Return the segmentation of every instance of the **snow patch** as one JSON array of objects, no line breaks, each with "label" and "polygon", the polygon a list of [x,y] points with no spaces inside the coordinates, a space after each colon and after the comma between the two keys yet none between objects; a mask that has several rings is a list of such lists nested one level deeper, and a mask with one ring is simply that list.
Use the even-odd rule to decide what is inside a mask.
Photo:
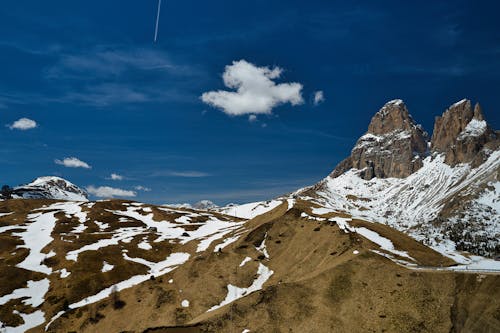
[{"label": "snow patch", "polygon": [[[97,302],[111,295],[114,290],[119,291],[132,287],[149,279],[152,274],[157,277],[167,273],[173,270],[187,261],[190,257],[189,253],[173,253],[163,261],[156,263],[148,262],[150,269],[147,275],[137,275],[102,290],[96,294],[86,298],[78,302],[69,305],[69,309],[74,309]],[[46,331],[52,323],[64,313],[61,311],[52,318],[51,319],[45,328]]]},{"label": "snow patch", "polygon": [[15,313],[19,314],[22,318],[24,322],[22,325],[16,327],[2,326],[2,331],[10,333],[23,333],[27,331],[44,323],[45,321],[45,315],[43,311],[39,310],[29,314],[20,313],[16,311]]},{"label": "snow patch", "polygon": [[323,207],[319,207],[321,208],[312,208],[312,213],[316,215],[325,215],[331,213],[335,213],[336,211],[332,209]]},{"label": "snow patch", "polygon": [[107,272],[113,270],[114,267],[115,266],[110,264],[105,261],[103,263],[103,268],[102,266],[101,272]]},{"label": "snow patch", "polygon": [[5,295],[0,297],[0,305],[3,305],[10,301],[14,299],[25,298],[22,302],[23,304],[31,306],[35,308],[41,305],[44,301],[44,295],[49,291],[50,281],[46,278],[39,281],[33,281],[31,280],[27,282],[27,287],[14,290],[11,294]]},{"label": "snow patch", "polygon": [[[48,256],[40,251],[53,241],[51,234],[55,226],[57,220],[54,215],[58,212],[50,212],[48,213],[34,213],[28,215],[28,224],[24,232],[12,234],[21,238],[24,243],[25,244],[17,247],[29,249],[29,254],[22,262],[16,265],[17,267],[46,274],[51,274],[52,269],[43,264],[44,259]],[[48,209],[56,209],[61,207],[61,204],[57,203],[45,208]],[[22,225],[17,227],[22,228]]]},{"label": "snow patch", "polygon": [[224,207],[216,209],[218,211],[226,215],[238,217],[238,218],[251,219],[268,212],[274,209],[284,202],[280,200],[272,200],[270,201],[266,201],[256,202],[239,205]]},{"label": "snow patch", "polygon": [[304,212],[302,212],[300,216],[303,218],[306,218],[310,220],[319,221],[324,221],[327,219],[325,218],[311,216]]},{"label": "snow patch", "polygon": [[138,243],[138,248],[146,250],[148,250],[152,249],[152,246],[146,241],[148,240],[143,240],[142,242]]},{"label": "snow patch", "polygon": [[498,182],[490,182],[488,185],[489,188],[486,189],[476,201],[477,203],[490,207],[495,210],[497,214],[500,213],[500,182],[496,181]]},{"label": "snow patch", "polygon": [[109,224],[107,223],[96,221],[93,222],[98,226],[98,229],[99,227],[100,231],[103,231],[107,229],[108,227],[109,229]]},{"label": "snow patch", "polygon": [[408,258],[414,260],[412,257],[410,257],[406,251],[400,251],[395,249],[393,244],[391,240],[382,236],[375,232],[366,228],[362,227],[354,227],[355,232],[361,235],[376,244],[380,246],[380,248],[386,251],[390,252],[399,256]]},{"label": "snow patch", "polygon": [[245,296],[255,291],[262,289],[263,284],[271,277],[274,272],[265,266],[260,262],[257,273],[257,278],[253,282],[251,286],[247,288],[242,288],[229,284],[227,286],[228,292],[226,298],[218,305],[216,305],[209,309],[207,312],[215,310],[221,307]]},{"label": "snow patch", "polygon": [[250,257],[245,257],[240,264],[239,267],[243,267],[246,263],[251,261],[253,259]]},{"label": "snow patch", "polygon": [[240,235],[236,235],[231,237],[226,238],[222,243],[215,246],[214,252],[217,252],[221,250],[232,243],[236,242],[239,238],[240,238],[241,234]]},{"label": "snow patch", "polygon": [[458,140],[462,140],[468,137],[477,137],[481,135],[485,132],[487,128],[487,124],[485,120],[480,120],[473,118],[467,125],[463,131],[459,134],[458,139]]},{"label": "snow patch", "polygon": [[65,278],[69,276],[72,273],[66,270],[68,269],[64,268],[62,270],[61,268],[60,274],[60,278]]},{"label": "snow patch", "polygon": [[256,246],[256,250],[262,253],[265,257],[265,258],[269,259],[269,256],[265,243],[267,237],[267,233],[266,233],[262,242],[257,248]]}]

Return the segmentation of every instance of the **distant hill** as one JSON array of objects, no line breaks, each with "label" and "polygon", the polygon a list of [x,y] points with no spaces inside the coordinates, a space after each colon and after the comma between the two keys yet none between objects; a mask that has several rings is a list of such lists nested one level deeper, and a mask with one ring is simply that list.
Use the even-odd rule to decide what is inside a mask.
[{"label": "distant hill", "polygon": [[88,194],[77,186],[62,178],[53,176],[47,176],[43,177],[40,177],[28,184],[20,186],[14,188],[13,192],[14,198],[37,199],[52,199],[63,200],[84,201],[88,201]]}]

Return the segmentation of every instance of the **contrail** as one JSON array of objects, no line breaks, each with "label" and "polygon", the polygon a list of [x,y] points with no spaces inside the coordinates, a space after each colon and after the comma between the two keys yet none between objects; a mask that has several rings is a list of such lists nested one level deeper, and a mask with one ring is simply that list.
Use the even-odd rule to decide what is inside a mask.
[{"label": "contrail", "polygon": [[161,0],[158,0],[158,5],[156,21],[154,37],[154,42],[156,42],[157,41],[158,29],[160,13],[161,5]]}]

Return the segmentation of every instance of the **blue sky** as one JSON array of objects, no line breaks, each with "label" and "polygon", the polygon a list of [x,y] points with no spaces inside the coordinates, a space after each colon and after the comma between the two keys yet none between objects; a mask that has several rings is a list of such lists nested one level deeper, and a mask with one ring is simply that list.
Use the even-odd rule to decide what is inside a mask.
[{"label": "blue sky", "polygon": [[[84,188],[106,186],[136,193],[135,199],[153,203],[194,202],[206,198],[220,204],[266,199],[316,182],[328,174],[341,159],[348,155],[357,138],[364,133],[371,117],[387,100],[403,98],[415,119],[431,132],[435,115],[439,115],[451,104],[463,98],[479,101],[490,124],[495,128],[499,126],[500,56],[500,25],[497,18],[500,6],[493,1],[437,1],[433,2],[369,1],[163,1],[157,43],[152,43],[157,1],[17,1],[5,0],[0,11],[0,151],[1,183],[13,185],[25,183],[41,175],[59,175]],[[200,98],[205,93],[218,90],[235,91],[224,85],[222,78],[225,68],[243,59],[255,73],[281,68],[280,76],[271,73],[269,89],[255,88],[252,82],[242,84],[251,92],[271,94],[260,109],[221,106],[222,95],[214,95],[216,102],[209,105]],[[9,128],[19,118],[33,119],[38,124],[35,128],[23,130]],[[54,162],[74,156],[91,167],[72,168]],[[314,94],[323,91],[324,101],[314,104]],[[300,84],[300,90],[288,90],[293,83]],[[112,173],[122,176],[122,180],[110,179]],[[240,81],[242,73],[234,75]]]}]

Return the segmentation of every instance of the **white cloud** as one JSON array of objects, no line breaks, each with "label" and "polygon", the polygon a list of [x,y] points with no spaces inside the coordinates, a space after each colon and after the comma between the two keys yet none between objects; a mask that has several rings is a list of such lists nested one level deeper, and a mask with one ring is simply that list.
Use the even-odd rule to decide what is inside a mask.
[{"label": "white cloud", "polygon": [[109,179],[114,180],[123,180],[123,176],[115,173],[113,173],[111,174]]},{"label": "white cloud", "polygon": [[36,121],[26,118],[21,118],[17,120],[10,125],[9,126],[10,129],[26,130],[35,128],[38,126],[37,125]]},{"label": "white cloud", "polygon": [[90,169],[91,167],[89,164],[75,157],[67,157],[62,160],[56,159],[53,161],[57,164],[72,168],[81,168]]},{"label": "white cloud", "polygon": [[88,77],[88,73],[100,78],[104,78],[112,76],[116,76],[130,70],[154,70],[161,69],[169,71],[180,72],[187,71],[187,68],[174,64],[169,58],[168,54],[157,50],[140,48],[134,49],[118,49],[105,46],[101,46],[83,53],[67,54],[63,54],[55,65],[47,69],[45,75],[49,78],[83,78]]},{"label": "white cloud", "polygon": [[324,95],[323,91],[319,90],[321,91],[316,91],[314,94],[313,100],[313,104],[316,106],[325,101]]},{"label": "white cloud", "polygon": [[253,114],[250,114],[248,118],[249,122],[255,122],[257,120],[257,116]]},{"label": "white cloud", "polygon": [[[195,98],[192,94],[184,89],[182,85],[191,85],[192,79],[206,75],[201,69],[195,66],[181,64],[171,58],[169,54],[154,48],[135,47],[131,48],[114,45],[97,45],[92,48],[73,53],[58,52],[53,55],[59,57],[53,66],[47,67],[44,72],[46,79],[53,81],[69,80],[73,83],[66,87],[63,94],[50,97],[36,96],[36,102],[54,102],[68,104],[79,104],[102,108],[113,105],[143,103],[170,101],[176,100],[185,101]],[[138,75],[147,78],[139,81],[135,79]],[[0,105],[5,104],[0,95]],[[31,103],[34,98],[29,98]]]},{"label": "white cloud", "polygon": [[178,177],[195,178],[208,177],[212,175],[210,174],[205,172],[192,170],[178,170],[180,171],[172,170],[158,170],[160,171],[155,171],[150,174],[149,173],[149,177]]},{"label": "white cloud", "polygon": [[194,178],[206,177],[210,175],[209,174],[204,172],[196,171],[172,171],[168,173],[171,176],[181,177]]},{"label": "white cloud", "polygon": [[135,186],[134,189],[138,191],[142,191],[147,192],[151,191],[151,188],[145,187],[141,185],[137,185],[139,186]]},{"label": "white cloud", "polygon": [[107,83],[95,85],[76,91],[69,92],[59,100],[63,102],[79,103],[99,107],[104,107],[115,104],[126,103],[138,103],[149,102],[154,99],[150,93],[125,84]]},{"label": "white cloud", "polygon": [[86,188],[87,192],[97,197],[103,197],[107,198],[114,197],[134,197],[136,196],[136,192],[122,189],[105,186],[95,187],[91,185]]},{"label": "white cloud", "polygon": [[279,78],[282,72],[281,68],[258,67],[244,60],[233,61],[232,65],[226,66],[223,75],[223,81],[225,86],[236,90],[237,91],[226,91],[222,90],[206,92],[202,94],[201,98],[203,102],[220,109],[224,112],[229,115],[260,114],[271,114],[273,108],[281,104],[290,103],[293,105],[298,105],[303,103],[301,92],[303,86],[299,83],[283,83],[277,84],[272,80]]}]

